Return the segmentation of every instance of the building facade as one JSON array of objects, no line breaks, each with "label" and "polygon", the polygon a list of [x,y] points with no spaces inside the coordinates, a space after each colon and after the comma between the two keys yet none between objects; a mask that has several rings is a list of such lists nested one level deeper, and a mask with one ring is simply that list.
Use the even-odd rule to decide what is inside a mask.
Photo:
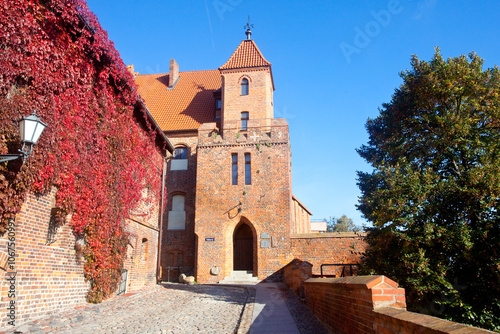
[{"label": "building facade", "polygon": [[234,270],[247,270],[260,279],[280,279],[280,269],[293,259],[290,237],[292,233],[308,233],[308,210],[292,196],[291,179],[291,154],[287,120],[274,118],[273,107],[274,84],[271,65],[264,57],[248,34],[227,62],[217,70],[180,72],[176,60],[171,60],[169,74],[136,75],[140,96],[176,148],[174,155],[168,162],[167,181],[167,205],[163,223],[163,232],[160,263],[162,280],[175,280],[180,272],[195,275],[198,282],[211,283],[220,281]]},{"label": "building facade", "polygon": [[251,32],[247,29],[247,39],[242,41],[226,63],[215,70],[179,72],[179,65],[172,58],[168,74],[135,75],[140,94],[149,110],[175,147],[174,155],[168,162],[166,183],[167,193],[167,204],[162,226],[162,235],[160,249],[160,280],[175,281],[180,273],[194,275],[199,283],[217,283],[230,276],[233,271],[246,271],[261,280],[282,280],[282,268],[295,258],[292,236],[310,233],[310,211],[292,194],[290,138],[286,119],[274,119],[273,94],[275,89],[271,63],[266,60],[250,36]]}]

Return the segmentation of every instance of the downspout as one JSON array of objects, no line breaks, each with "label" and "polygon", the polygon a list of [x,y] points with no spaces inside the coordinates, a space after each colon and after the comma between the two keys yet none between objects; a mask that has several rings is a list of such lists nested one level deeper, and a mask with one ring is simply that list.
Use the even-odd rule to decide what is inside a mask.
[{"label": "downspout", "polygon": [[157,284],[161,282],[161,277],[162,276],[161,267],[162,242],[163,219],[164,211],[165,184],[166,182],[166,172],[167,162],[166,157],[163,158],[162,179],[161,197],[160,206],[159,231],[158,244],[157,269]]}]

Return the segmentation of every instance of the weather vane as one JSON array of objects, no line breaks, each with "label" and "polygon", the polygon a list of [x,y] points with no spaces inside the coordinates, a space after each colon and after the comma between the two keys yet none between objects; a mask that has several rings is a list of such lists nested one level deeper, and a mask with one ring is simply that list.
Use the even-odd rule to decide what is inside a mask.
[{"label": "weather vane", "polygon": [[245,24],[244,29],[246,29],[245,35],[246,33],[247,37],[247,40],[250,40],[251,38],[252,31],[251,33],[251,28],[254,28],[254,25],[252,24],[250,24],[250,16],[248,16],[248,21],[246,25]]}]

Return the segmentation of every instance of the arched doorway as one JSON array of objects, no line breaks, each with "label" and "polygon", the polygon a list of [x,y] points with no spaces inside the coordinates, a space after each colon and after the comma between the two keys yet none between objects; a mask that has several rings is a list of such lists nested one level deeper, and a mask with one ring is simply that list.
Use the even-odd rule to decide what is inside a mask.
[{"label": "arched doorway", "polygon": [[243,223],[236,227],[233,236],[233,270],[242,270],[253,271],[253,236],[251,228],[247,224]]}]

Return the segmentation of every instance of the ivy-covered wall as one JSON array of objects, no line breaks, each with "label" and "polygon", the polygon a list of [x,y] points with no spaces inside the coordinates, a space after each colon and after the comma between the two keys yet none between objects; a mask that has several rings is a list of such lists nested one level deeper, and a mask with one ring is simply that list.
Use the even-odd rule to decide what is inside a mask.
[{"label": "ivy-covered wall", "polygon": [[[113,45],[83,0],[0,0],[0,154],[15,153],[20,149],[17,121],[21,116],[30,114],[35,110],[44,123],[48,124],[32,154],[23,166],[20,161],[0,162],[0,232],[5,232],[9,218],[15,218],[29,194],[42,196],[57,188],[53,206],[59,217],[70,217],[67,223],[74,235],[83,241],[81,250],[85,280],[91,285],[86,300],[99,303],[116,289],[127,247],[127,237],[123,224],[139,200],[144,189],[148,190],[148,200],[155,204],[150,208],[158,208],[161,184],[162,148],[158,146],[158,134],[149,122],[145,111],[137,101],[138,97],[134,82]],[[28,214],[37,214],[27,209]]]}]

